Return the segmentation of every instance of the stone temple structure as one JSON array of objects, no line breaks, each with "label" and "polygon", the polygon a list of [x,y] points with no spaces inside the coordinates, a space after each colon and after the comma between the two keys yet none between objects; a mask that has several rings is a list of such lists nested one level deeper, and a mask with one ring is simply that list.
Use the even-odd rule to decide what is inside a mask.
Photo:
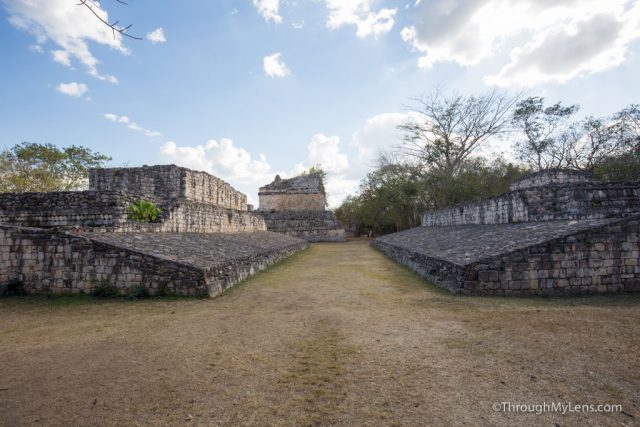
[{"label": "stone temple structure", "polygon": [[326,195],[321,177],[317,174],[302,175],[289,179],[282,179],[277,175],[274,181],[259,190],[259,212],[264,218],[268,230],[300,238],[310,242],[338,242],[346,240],[345,233],[338,222],[333,212],[326,210]]},{"label": "stone temple structure", "polygon": [[[8,288],[18,286],[29,293],[73,293],[88,292],[97,285],[105,282],[125,292],[137,287],[145,287],[151,294],[168,293],[183,295],[214,296],[246,277],[307,246],[304,240],[267,231],[264,217],[248,211],[246,196],[215,176],[171,165],[134,168],[97,169],[90,171],[89,191],[41,193],[18,193],[0,194],[0,293]],[[128,219],[128,209],[131,204],[142,199],[152,201],[163,210],[159,220],[153,223],[140,223]]]},{"label": "stone temple structure", "polygon": [[374,239],[372,245],[397,261],[406,265],[430,281],[455,293],[490,295],[554,295],[640,291],[640,182],[597,182],[588,174],[563,170],[548,170],[527,176],[511,185],[509,192],[490,199],[435,212],[425,213],[422,219],[423,226]]}]

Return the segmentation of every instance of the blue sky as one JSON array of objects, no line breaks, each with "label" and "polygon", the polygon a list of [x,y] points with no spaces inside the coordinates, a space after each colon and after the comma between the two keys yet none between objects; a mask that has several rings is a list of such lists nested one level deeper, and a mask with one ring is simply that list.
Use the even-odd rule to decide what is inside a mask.
[{"label": "blue sky", "polygon": [[0,0],[1,80],[0,127],[4,147],[23,141],[86,146],[113,157],[112,166],[175,163],[213,173],[256,200],[258,187],[271,181],[276,173],[291,176],[319,162],[329,173],[330,203],[335,206],[345,195],[356,190],[379,150],[396,147],[400,139],[395,127],[406,118],[410,99],[440,86],[466,94],[480,94],[493,89],[544,96],[550,100],[581,104],[583,114],[607,115],[640,101],[638,79],[640,68],[640,1],[614,0],[466,0],[404,2],[387,0],[216,0],[166,1],[132,0],[125,7],[114,0],[103,0],[94,10],[126,25],[134,24],[128,33],[145,38],[139,41],[114,35],[76,0]]}]

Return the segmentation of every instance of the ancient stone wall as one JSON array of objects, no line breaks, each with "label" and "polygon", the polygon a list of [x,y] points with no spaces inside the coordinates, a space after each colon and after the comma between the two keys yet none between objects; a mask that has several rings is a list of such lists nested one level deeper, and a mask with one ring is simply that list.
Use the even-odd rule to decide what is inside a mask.
[{"label": "ancient stone wall", "polygon": [[341,242],[346,240],[345,232],[341,227],[334,213],[330,211],[258,211],[264,218],[268,230],[304,239],[310,242]]},{"label": "ancient stone wall", "polygon": [[585,184],[550,185],[537,187],[525,188],[505,193],[497,197],[448,209],[425,213],[422,218],[422,226],[431,226],[477,224],[499,224],[523,222],[614,217],[640,211],[640,185],[636,183],[589,183]]},{"label": "ancient stone wall", "polygon": [[324,211],[326,207],[326,195],[321,177],[315,173],[310,175],[302,175],[288,179],[281,179],[278,175],[273,182],[260,188],[259,193],[259,209],[263,211]]},{"label": "ancient stone wall", "polygon": [[25,228],[0,225],[0,293],[11,283],[19,283],[27,293],[73,293],[88,292],[99,284],[108,283],[126,292],[137,286],[145,287],[152,295],[160,292],[197,296],[214,296],[241,280],[307,246],[305,241],[269,232],[230,234],[116,233],[94,233],[68,232],[52,229]]},{"label": "ancient stone wall", "polygon": [[[600,225],[587,221],[565,222],[561,224],[547,223],[542,230],[534,224],[499,225],[489,229],[484,226],[436,227],[432,229],[418,228],[376,239],[372,245],[397,261],[406,265],[427,279],[454,292],[476,295],[554,295],[640,291],[640,215],[634,215],[624,219],[602,220]],[[540,239],[542,235],[542,241],[527,244],[527,240]],[[437,233],[444,233],[442,239],[438,239]],[[518,246],[510,250],[509,245]],[[503,239],[502,245],[497,241]]]},{"label": "ancient stone wall", "polygon": [[597,182],[590,173],[563,169],[552,169],[530,174],[515,182],[510,185],[510,190],[517,190],[527,188],[551,185],[549,184],[559,185],[593,183]]},{"label": "ancient stone wall", "polygon": [[260,210],[265,211],[325,211],[325,196],[322,194],[300,194],[263,194],[259,195],[259,202]]},{"label": "ancient stone wall", "polygon": [[216,177],[204,172],[194,171],[173,165],[161,165],[159,166],[145,166],[137,168],[119,168],[91,169],[89,175],[89,184],[90,190],[101,191],[115,191],[126,192],[154,198],[170,203],[177,199],[183,199],[238,210],[247,211],[247,196],[235,190],[227,183]]},{"label": "ancient stone wall", "polygon": [[229,233],[261,231],[267,230],[264,220],[260,215],[251,212],[228,209],[208,204],[179,199],[174,200],[172,205],[162,200],[156,200],[150,197],[146,198],[157,203],[163,211],[158,223],[144,224],[128,220],[128,207],[141,197],[130,193],[88,191],[84,192],[12,193],[0,194],[0,223],[30,227],[82,227],[99,231],[127,232],[129,231],[166,232]]},{"label": "ancient stone wall", "polygon": [[74,293],[87,292],[101,283],[108,282],[123,290],[130,289],[136,286],[145,286],[152,294],[157,292],[159,286],[170,283],[171,291],[180,295],[205,295],[206,291],[203,273],[193,267],[160,259],[151,255],[131,251],[112,245],[95,243],[89,239],[51,230],[31,228],[16,228],[0,225],[0,255],[2,262],[0,269],[0,285],[15,281],[21,284],[27,293]]},{"label": "ancient stone wall", "polygon": [[80,192],[19,193],[0,193],[0,223],[36,227],[113,225],[127,220],[127,207],[139,198],[133,195],[119,192],[78,191]]}]

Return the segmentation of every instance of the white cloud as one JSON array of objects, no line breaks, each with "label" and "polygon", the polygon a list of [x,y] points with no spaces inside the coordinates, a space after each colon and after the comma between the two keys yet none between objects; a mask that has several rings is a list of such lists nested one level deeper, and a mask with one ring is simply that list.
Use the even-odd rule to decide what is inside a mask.
[{"label": "white cloud", "polygon": [[371,11],[370,4],[372,0],[325,0],[326,6],[329,12],[327,23],[327,27],[331,29],[336,29],[346,25],[354,25],[358,28],[356,33],[358,37],[363,38],[371,35],[377,37],[390,31],[395,23],[394,19],[397,9],[381,9],[377,12]]},{"label": "white cloud", "polygon": [[[521,48],[515,48],[511,54],[511,62],[503,67],[496,75],[485,77],[487,83],[501,86],[528,85],[550,82],[563,83],[581,75],[599,72],[616,67],[624,61],[628,45],[631,40],[640,37],[640,19],[626,21],[612,14],[597,14],[583,21],[555,27],[543,32]],[[640,14],[640,5],[635,10]]]},{"label": "white cloud", "polygon": [[69,52],[62,50],[53,50],[51,52],[53,60],[66,66],[71,66],[70,58],[69,56]]},{"label": "white cloud", "polygon": [[313,166],[320,165],[328,174],[338,174],[344,172],[349,166],[347,155],[340,152],[340,139],[336,136],[327,136],[321,133],[312,136],[310,143],[307,146],[308,152],[308,156],[305,163],[299,163],[295,168],[293,172],[300,173],[308,169]]},{"label": "white cloud", "polygon": [[282,53],[278,52],[263,58],[263,68],[266,74],[271,77],[283,77],[289,75],[290,71],[284,62],[280,60],[281,54]]},{"label": "white cloud", "polygon": [[280,0],[253,0],[253,4],[254,6],[267,22],[272,21],[275,23],[282,23],[282,18],[279,13]]},{"label": "white cloud", "polygon": [[415,50],[424,54],[419,60],[419,66],[427,69],[442,61],[452,61],[464,66],[475,65],[481,61],[511,50],[511,62],[502,68],[499,73],[486,79],[490,83],[504,86],[516,84],[532,84],[549,81],[564,81],[584,73],[597,72],[620,64],[623,60],[629,43],[640,36],[640,2],[636,0],[562,0],[528,0],[452,0],[444,2],[418,0],[408,12],[413,25],[404,28],[401,32],[402,38]]},{"label": "white cloud", "polygon": [[127,116],[120,116],[116,114],[110,113],[105,113],[104,116],[107,120],[118,123],[121,123],[125,125],[130,129],[141,133],[148,137],[157,137],[162,136],[160,132],[149,130],[141,126],[135,122],[130,120]]},{"label": "white cloud", "polygon": [[152,44],[165,43],[166,39],[164,33],[163,28],[159,27],[146,35],[147,40],[151,41]]},{"label": "white cloud", "polygon": [[60,83],[56,88],[59,92],[69,96],[76,97],[81,97],[86,91],[87,93],[88,88],[85,84],[81,83],[73,82],[68,83]]},{"label": "white cloud", "polygon": [[[104,45],[125,54],[129,53],[128,49],[122,45],[122,37],[119,33],[114,34],[110,29],[93,16],[87,8],[74,1],[64,0],[16,0],[4,3],[9,14],[9,20],[15,27],[27,31],[35,36],[37,45],[41,45],[50,40],[61,49],[52,52],[54,60],[70,66],[72,57],[83,65],[89,74],[101,80],[117,83],[116,76],[101,74],[97,68],[99,62],[90,51],[88,43],[93,42]],[[94,10],[106,20],[108,20],[107,12],[94,5]]]},{"label": "white cloud", "polygon": [[357,148],[358,152],[358,156],[356,166],[362,171],[372,168],[377,157],[381,152],[393,150],[398,147],[401,140],[401,134],[396,127],[409,119],[413,113],[382,113],[368,119],[363,127],[357,130],[352,136],[352,140],[351,144]]}]

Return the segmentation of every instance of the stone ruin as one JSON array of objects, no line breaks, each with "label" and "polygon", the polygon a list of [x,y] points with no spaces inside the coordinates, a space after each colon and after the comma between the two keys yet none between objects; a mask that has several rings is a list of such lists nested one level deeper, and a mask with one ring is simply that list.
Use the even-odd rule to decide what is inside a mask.
[{"label": "stone ruin", "polygon": [[479,295],[554,295],[640,291],[640,182],[598,182],[588,174],[563,170],[548,170],[526,176],[510,186],[510,191],[496,197],[452,208],[423,214],[422,226],[374,239],[371,245],[397,261],[409,267],[428,280],[455,293]]},{"label": "stone ruin", "polygon": [[[263,217],[248,210],[247,197],[216,177],[173,165],[151,167],[96,169],[90,171],[88,191],[40,193],[0,193],[0,292],[16,285],[30,293],[86,293],[97,285],[106,282],[125,292],[136,287],[144,287],[152,294],[168,293],[182,295],[215,296],[239,281],[277,261],[307,247],[307,242],[301,239],[268,231]],[[152,201],[163,210],[159,220],[153,223],[140,223],[128,219],[128,206],[141,199]]]},{"label": "stone ruin", "polygon": [[299,175],[290,179],[282,179],[278,175],[273,182],[259,189],[259,208],[258,213],[264,217],[267,230],[303,239],[310,242],[341,242],[346,240],[344,228],[342,229],[333,212],[326,210],[326,195],[321,176],[317,174]]}]

